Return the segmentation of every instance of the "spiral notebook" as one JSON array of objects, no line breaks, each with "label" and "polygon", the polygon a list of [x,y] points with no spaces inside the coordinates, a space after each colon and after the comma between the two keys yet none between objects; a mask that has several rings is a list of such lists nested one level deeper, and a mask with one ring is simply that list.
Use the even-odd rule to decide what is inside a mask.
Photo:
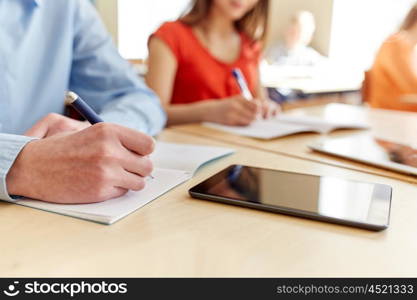
[{"label": "spiral notebook", "polygon": [[157,142],[156,149],[151,158],[155,167],[152,173],[154,178],[147,178],[147,183],[144,190],[137,192],[130,191],[124,196],[99,203],[70,205],[55,204],[29,199],[23,199],[15,201],[16,204],[78,218],[105,224],[111,224],[121,219],[159,197],[180,184],[190,179],[200,166],[211,161],[233,153],[234,150],[226,148],[202,146],[183,144],[177,144],[161,142]]}]

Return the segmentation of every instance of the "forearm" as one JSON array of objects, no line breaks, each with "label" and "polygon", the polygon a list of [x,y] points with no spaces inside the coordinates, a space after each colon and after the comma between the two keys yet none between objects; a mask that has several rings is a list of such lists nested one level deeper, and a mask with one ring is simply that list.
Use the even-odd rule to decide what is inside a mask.
[{"label": "forearm", "polygon": [[136,93],[128,95],[119,99],[116,99],[105,105],[100,114],[105,121],[125,126],[145,133],[151,135],[155,135],[163,129],[166,121],[166,116],[159,102],[159,101],[153,93],[141,92],[143,93]]},{"label": "forearm", "polygon": [[108,33],[100,20],[96,11],[89,1],[76,1],[78,7],[74,19],[75,26],[73,52],[73,59],[69,89],[77,93],[91,105],[101,116],[106,122],[115,123],[141,131],[150,135],[155,135],[164,127],[166,118],[163,110],[156,95],[140,80],[130,64],[125,61],[119,54]]},{"label": "forearm", "polygon": [[34,138],[23,136],[4,134],[0,134],[0,196],[0,200],[13,201],[13,200],[8,193],[6,178],[17,157],[28,142],[32,141]]},{"label": "forearm", "polygon": [[167,122],[167,126],[172,126],[180,124],[197,123],[205,121],[209,121],[208,117],[211,104],[212,101],[208,100],[198,102],[189,104],[175,104],[166,106],[166,110],[168,118]]}]

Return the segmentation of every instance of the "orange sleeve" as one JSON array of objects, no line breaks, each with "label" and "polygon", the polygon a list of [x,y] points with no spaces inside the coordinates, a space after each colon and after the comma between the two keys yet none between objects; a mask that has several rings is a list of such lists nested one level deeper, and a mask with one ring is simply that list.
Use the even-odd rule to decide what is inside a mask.
[{"label": "orange sleeve", "polygon": [[180,60],[180,44],[179,36],[180,32],[179,31],[180,29],[177,23],[178,22],[167,22],[162,25],[150,36],[149,41],[152,37],[156,37],[163,41],[170,49],[178,61]]},{"label": "orange sleeve", "polygon": [[402,91],[404,93],[417,94],[417,71],[414,66],[413,59],[413,48],[405,41],[399,39],[395,41],[391,41],[386,43],[380,57],[382,66],[386,70],[390,77]]}]

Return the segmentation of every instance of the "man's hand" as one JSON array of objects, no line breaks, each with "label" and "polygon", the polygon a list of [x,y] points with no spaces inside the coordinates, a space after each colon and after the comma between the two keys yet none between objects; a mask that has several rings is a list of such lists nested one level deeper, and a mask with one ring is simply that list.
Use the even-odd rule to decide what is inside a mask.
[{"label": "man's hand", "polygon": [[66,132],[70,132],[79,131],[84,129],[90,126],[87,122],[83,122],[68,118],[58,114],[52,113],[49,114],[38,122],[30,129],[24,134],[27,136],[41,138],[49,137],[58,134]]},{"label": "man's hand", "polygon": [[100,123],[81,131],[62,134],[30,142],[23,149],[17,158],[7,176],[7,186],[9,194],[58,203],[88,203],[99,202],[123,195],[129,190],[139,191],[145,187],[145,179],[152,171],[152,164],[147,156],[154,150],[154,142],[152,138],[137,131],[113,124]]}]

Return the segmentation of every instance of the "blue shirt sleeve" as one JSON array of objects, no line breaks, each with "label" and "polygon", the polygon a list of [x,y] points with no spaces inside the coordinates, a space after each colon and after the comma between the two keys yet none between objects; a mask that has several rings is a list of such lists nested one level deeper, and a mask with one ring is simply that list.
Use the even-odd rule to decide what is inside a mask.
[{"label": "blue shirt sleeve", "polygon": [[28,142],[34,140],[34,138],[24,136],[16,135],[4,134],[0,134],[0,189],[0,200],[13,201],[13,200],[9,195],[7,191],[6,178],[9,170],[12,166],[15,160],[20,152]]},{"label": "blue shirt sleeve", "polygon": [[138,77],[129,63],[120,56],[96,11],[87,0],[76,0],[77,5],[74,20],[73,64],[70,79],[70,89],[76,92],[98,112],[106,122],[117,123],[153,135],[157,134],[164,127],[166,120],[166,115],[157,97]]}]

